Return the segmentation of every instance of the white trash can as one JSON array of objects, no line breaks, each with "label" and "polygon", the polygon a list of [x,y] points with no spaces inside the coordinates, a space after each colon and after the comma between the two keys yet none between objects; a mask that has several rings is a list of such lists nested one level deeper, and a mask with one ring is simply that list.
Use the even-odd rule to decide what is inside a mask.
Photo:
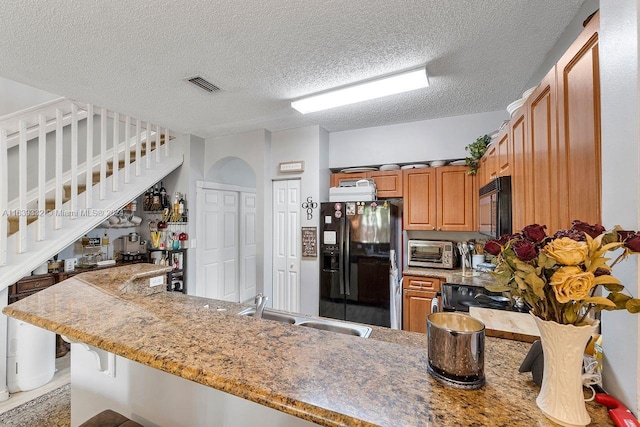
[{"label": "white trash can", "polygon": [[10,393],[32,390],[51,381],[55,372],[55,342],[56,334],[22,321],[9,317],[8,322],[8,343],[7,366],[7,385]]}]

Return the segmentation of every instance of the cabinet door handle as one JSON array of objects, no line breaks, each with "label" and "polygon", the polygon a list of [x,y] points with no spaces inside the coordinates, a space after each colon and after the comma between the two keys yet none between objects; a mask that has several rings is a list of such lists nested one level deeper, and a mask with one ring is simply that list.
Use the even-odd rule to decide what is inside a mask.
[{"label": "cabinet door handle", "polygon": [[436,230],[436,229],[435,225],[433,228],[432,226],[432,230]]}]

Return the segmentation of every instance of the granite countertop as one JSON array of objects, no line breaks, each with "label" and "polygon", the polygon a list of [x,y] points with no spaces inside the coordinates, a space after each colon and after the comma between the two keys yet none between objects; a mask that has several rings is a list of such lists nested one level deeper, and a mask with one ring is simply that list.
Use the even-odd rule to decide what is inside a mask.
[{"label": "granite countertop", "polygon": [[405,267],[402,272],[403,276],[407,275],[416,276],[440,278],[443,282],[482,287],[489,285],[494,284],[495,280],[490,273],[476,271],[471,269],[467,269],[464,275],[462,269],[441,269],[431,268],[409,267]]},{"label": "granite countertop", "polygon": [[[529,374],[519,374],[517,370],[529,347],[526,343],[487,337],[485,348],[486,385],[479,390],[465,391],[443,386],[427,374],[426,335],[374,327],[371,337],[367,339],[235,315],[244,305],[168,292],[159,292],[145,296],[119,291],[136,274],[139,280],[164,273],[165,269],[154,265],[136,264],[131,266],[80,274],[4,308],[6,314],[154,368],[197,382],[325,426],[455,426],[462,425],[491,426],[553,426],[534,404],[538,391]],[[603,406],[589,402],[587,406],[594,425],[612,425]]]}]

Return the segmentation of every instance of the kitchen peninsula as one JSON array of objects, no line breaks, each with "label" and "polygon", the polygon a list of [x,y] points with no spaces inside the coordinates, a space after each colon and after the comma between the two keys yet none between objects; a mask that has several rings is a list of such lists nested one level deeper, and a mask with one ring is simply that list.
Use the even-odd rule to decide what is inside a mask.
[{"label": "kitchen peninsula", "polygon": [[[132,370],[118,366],[119,361],[137,365],[171,382],[180,380],[193,389],[193,406],[180,408],[172,402],[181,397],[172,389],[159,390],[150,383],[131,382],[126,394],[111,399],[109,395],[76,383],[75,364],[72,360],[72,425],[85,421],[78,416],[85,409],[74,403],[93,397],[95,407],[111,408],[144,425],[213,425],[207,414],[194,415],[194,411],[211,412],[211,402],[200,400],[200,389],[218,390],[258,404],[256,410],[271,408],[294,417],[288,425],[304,425],[304,420],[327,426],[415,426],[424,425],[447,426],[468,425],[489,426],[552,426],[535,405],[538,390],[528,374],[519,374],[517,370],[528,349],[529,344],[487,337],[485,353],[486,386],[476,391],[458,390],[441,385],[426,373],[425,335],[374,327],[371,337],[367,339],[236,315],[244,305],[162,291],[143,296],[131,285],[164,274],[165,269],[152,265],[137,265],[80,274],[5,308],[5,314],[58,333],[73,341],[87,344],[116,355],[115,379],[126,377]],[[589,402],[588,409],[594,425],[611,425],[604,407]],[[227,425],[249,425],[241,420],[226,419]],[[145,400],[145,394],[153,395],[153,406]]]}]

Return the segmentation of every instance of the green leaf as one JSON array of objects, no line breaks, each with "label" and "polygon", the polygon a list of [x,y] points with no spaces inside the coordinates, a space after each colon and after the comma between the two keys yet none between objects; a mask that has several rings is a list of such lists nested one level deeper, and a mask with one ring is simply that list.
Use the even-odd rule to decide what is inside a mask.
[{"label": "green leaf", "polygon": [[625,307],[630,313],[639,313],[640,311],[640,299],[636,299],[632,298],[627,301]]},{"label": "green leaf", "polygon": [[566,320],[567,320],[567,323],[572,324],[576,322],[577,320],[577,315],[570,304],[568,305],[567,305],[564,311],[564,315]]},{"label": "green leaf", "polygon": [[555,259],[551,257],[547,257],[544,266],[545,269],[550,269],[554,267],[557,263]]},{"label": "green leaf", "polygon": [[528,288],[528,287],[523,278],[522,278],[517,275],[513,277],[514,278],[520,290],[527,290]]},{"label": "green leaf", "polygon": [[610,292],[620,292],[624,290],[625,288],[623,285],[619,284],[604,284],[606,285],[602,285]]},{"label": "green leaf", "polygon": [[544,290],[545,282],[538,276],[533,272],[527,275],[526,282],[530,284],[533,291],[535,295],[541,299],[545,299],[546,295],[545,296]]},{"label": "green leaf", "polygon": [[616,306],[616,309],[625,309],[627,301],[633,299],[629,296],[618,292],[611,292],[606,298],[614,302]]},{"label": "green leaf", "polygon": [[616,304],[612,301],[607,298],[603,297],[599,297],[595,296],[597,297],[589,297],[582,300],[583,303],[590,303],[595,304],[612,307],[616,307]]},{"label": "green leaf", "polygon": [[529,273],[535,272],[535,268],[529,264],[526,263],[519,260],[515,260],[514,263],[516,267],[519,271],[522,271],[528,274]]},{"label": "green leaf", "polygon": [[503,271],[496,272],[492,272],[492,275],[495,279],[498,284],[505,286],[509,285],[508,284],[512,279],[512,272],[511,272],[507,270],[501,270]]},{"label": "green leaf", "polygon": [[484,288],[492,292],[502,292],[511,291],[512,289],[511,287],[502,285],[489,285]]}]

